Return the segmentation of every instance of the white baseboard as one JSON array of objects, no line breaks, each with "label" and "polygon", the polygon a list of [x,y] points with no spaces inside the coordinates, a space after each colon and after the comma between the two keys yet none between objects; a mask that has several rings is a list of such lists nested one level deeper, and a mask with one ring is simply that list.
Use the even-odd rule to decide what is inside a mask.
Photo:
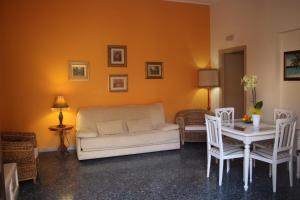
[{"label": "white baseboard", "polygon": [[[45,152],[52,152],[57,151],[57,147],[49,147],[45,148],[38,148],[38,149],[40,153]],[[68,150],[75,150],[76,149],[75,145],[70,145],[68,148]]]}]

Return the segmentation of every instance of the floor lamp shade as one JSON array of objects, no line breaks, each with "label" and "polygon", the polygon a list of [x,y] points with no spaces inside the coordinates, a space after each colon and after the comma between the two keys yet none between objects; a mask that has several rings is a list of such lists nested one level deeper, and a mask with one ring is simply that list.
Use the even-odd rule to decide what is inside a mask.
[{"label": "floor lamp shade", "polygon": [[211,89],[213,87],[219,87],[219,73],[218,69],[213,69],[210,68],[206,69],[199,69],[198,72],[198,87],[201,88],[207,88],[208,90],[208,105],[207,110],[211,111],[211,101],[210,103]]},{"label": "floor lamp shade", "polygon": [[207,88],[218,87],[219,85],[219,73],[218,69],[199,69],[198,74],[198,87],[201,88]]}]

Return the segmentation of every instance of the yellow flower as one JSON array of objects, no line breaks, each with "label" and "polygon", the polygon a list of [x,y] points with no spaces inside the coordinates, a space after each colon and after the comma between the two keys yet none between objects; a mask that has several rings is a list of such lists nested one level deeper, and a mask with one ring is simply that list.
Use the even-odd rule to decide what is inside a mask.
[{"label": "yellow flower", "polygon": [[253,114],[262,115],[263,113],[262,109],[259,109],[252,107],[249,109],[249,113],[253,115]]}]

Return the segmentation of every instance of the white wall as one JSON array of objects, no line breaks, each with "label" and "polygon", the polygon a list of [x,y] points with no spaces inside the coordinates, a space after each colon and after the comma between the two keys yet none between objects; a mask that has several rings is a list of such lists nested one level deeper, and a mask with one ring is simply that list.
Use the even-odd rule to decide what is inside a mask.
[{"label": "white wall", "polygon": [[[281,90],[280,97],[280,107],[290,109],[297,113],[299,119],[300,115],[300,82],[298,81],[283,81],[283,77],[284,71],[282,65],[283,67],[284,61],[283,56],[280,56],[286,51],[300,50],[300,29],[298,30],[294,30],[287,32],[281,33],[280,36],[280,50],[279,54],[280,62],[280,92]],[[300,127],[300,120],[298,120],[298,123],[297,127]]]},{"label": "white wall", "polygon": [[[217,68],[219,59],[218,52],[219,50],[243,45],[247,45],[246,60],[246,74],[256,74],[258,77],[258,83],[257,94],[258,100],[264,100],[264,114],[263,118],[268,121],[272,121],[274,107],[289,108],[295,110],[300,118],[300,111],[297,105],[300,99],[300,82],[284,82],[283,80],[281,59],[283,55],[281,52],[281,40],[283,32],[300,28],[300,0],[220,0],[211,5],[211,47],[212,65]],[[218,91],[215,90],[213,96],[213,106],[218,107]],[[231,41],[226,41],[225,37],[233,34],[235,38]],[[250,95],[248,95],[248,104],[250,107]],[[284,91],[291,86],[288,94]],[[298,87],[298,91],[293,90]],[[296,40],[294,37],[292,40]]]}]

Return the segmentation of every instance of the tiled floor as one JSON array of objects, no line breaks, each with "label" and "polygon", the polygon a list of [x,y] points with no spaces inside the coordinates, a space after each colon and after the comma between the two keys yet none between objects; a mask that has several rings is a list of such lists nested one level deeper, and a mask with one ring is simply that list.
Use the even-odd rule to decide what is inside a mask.
[{"label": "tiled floor", "polygon": [[40,178],[35,186],[31,181],[20,183],[19,199],[39,199],[43,200],[54,199],[70,200],[75,199],[89,200],[100,199],[117,199],[121,200],[130,199],[142,200],[147,199],[155,200],[162,199],[256,199],[300,199],[300,180],[294,179],[294,187],[290,189],[289,184],[287,165],[281,165],[278,170],[277,194],[273,194],[271,180],[268,176],[268,166],[264,163],[258,163],[254,171],[254,183],[251,184],[248,192],[244,192],[242,178],[242,161],[237,159],[232,162],[232,167],[229,174],[224,174],[222,187],[218,187],[218,165],[213,162],[210,179],[206,179],[206,148],[205,144],[188,144],[181,150],[160,152],[112,158],[78,161],[74,152],[66,159],[58,159],[55,153],[45,153],[40,155]]}]

